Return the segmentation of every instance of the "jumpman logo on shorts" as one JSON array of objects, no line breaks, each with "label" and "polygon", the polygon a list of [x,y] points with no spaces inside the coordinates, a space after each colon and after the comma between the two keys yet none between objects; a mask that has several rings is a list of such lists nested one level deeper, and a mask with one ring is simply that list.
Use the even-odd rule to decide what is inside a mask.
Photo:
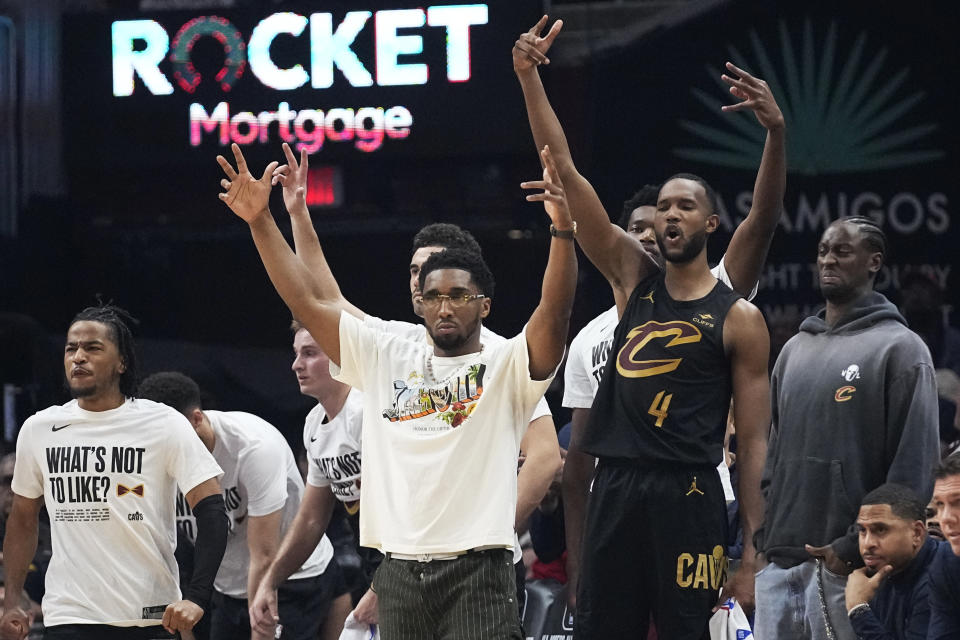
[{"label": "jumpman logo on shorts", "polygon": [[701,495],[705,495],[704,492],[697,487],[697,479],[695,475],[689,489],[685,495],[688,496],[693,493],[697,493]]}]

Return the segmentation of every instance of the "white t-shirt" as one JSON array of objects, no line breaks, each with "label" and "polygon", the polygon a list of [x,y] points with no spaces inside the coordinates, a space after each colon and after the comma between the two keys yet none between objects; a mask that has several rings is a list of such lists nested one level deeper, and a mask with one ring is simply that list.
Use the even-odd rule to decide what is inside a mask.
[{"label": "white t-shirt", "polygon": [[[159,624],[165,606],[181,598],[174,552],[176,543],[175,510],[178,484],[186,493],[206,480],[220,476],[222,471],[183,415],[167,406],[143,399],[127,399],[119,408],[95,413],[81,409],[76,401],[42,410],[26,420],[17,439],[13,492],[30,499],[43,497],[51,521],[52,555],[46,576],[46,589],[42,604],[45,625],[104,624],[120,626],[147,626]],[[154,619],[145,619],[145,608],[153,608]]]},{"label": "white t-shirt", "polygon": [[[372,315],[365,315],[363,324],[376,330],[395,335],[416,342],[423,342],[432,346],[431,341],[424,325],[400,321],[385,321]],[[481,343],[485,345],[494,345],[507,340],[481,324]],[[553,417],[545,398],[541,397],[528,423],[544,416]],[[514,536],[513,561],[515,565],[522,561],[523,551],[519,538],[515,532]]]},{"label": "white t-shirt", "polygon": [[[613,306],[592,320],[579,332],[570,345],[564,373],[564,391],[562,403],[564,407],[589,409],[592,405],[613,343],[615,330],[619,322],[617,307]],[[726,500],[731,501],[734,497],[728,469],[725,463],[721,462],[718,469],[724,489]],[[724,257],[720,263],[711,270],[711,274],[732,289],[732,284],[725,268]],[[756,285],[747,300],[752,300],[758,291]]]},{"label": "white t-shirt", "polygon": [[361,447],[363,411],[363,394],[355,389],[351,389],[339,414],[325,423],[326,411],[320,403],[306,417],[303,438],[308,461],[307,483],[317,487],[329,487],[334,496],[343,503],[349,514],[356,513],[361,489]]},{"label": "white t-shirt", "polygon": [[[204,411],[215,433],[213,456],[223,470],[221,481],[228,519],[229,532],[226,549],[214,585],[217,591],[233,598],[246,599],[250,558],[247,534],[249,517],[265,516],[283,508],[280,540],[295,517],[303,492],[303,483],[291,449],[281,433],[269,423],[252,414],[241,412]],[[302,567],[288,579],[296,579],[317,576],[324,572],[334,552],[328,537],[324,536]],[[196,522],[184,500],[178,503],[178,526],[191,542],[195,542]]]},{"label": "white t-shirt", "polygon": [[422,340],[412,341],[374,329],[347,313],[342,313],[339,327],[341,367],[331,364],[333,377],[364,392],[363,476],[360,544],[389,552],[409,554],[449,553],[487,546],[513,547],[516,497],[516,465],[519,446],[530,415],[553,377],[538,382],[530,379],[525,335],[487,346],[481,352],[458,357],[434,357],[432,348]]}]

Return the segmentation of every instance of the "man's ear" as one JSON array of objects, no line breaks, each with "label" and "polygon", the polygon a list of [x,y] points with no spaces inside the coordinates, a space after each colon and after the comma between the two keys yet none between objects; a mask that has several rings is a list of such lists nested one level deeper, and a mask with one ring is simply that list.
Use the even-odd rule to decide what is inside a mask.
[{"label": "man's ear", "polygon": [[706,230],[708,234],[712,234],[718,228],[719,224],[719,216],[716,214],[712,214],[707,217],[706,222]]},{"label": "man's ear", "polygon": [[199,429],[203,423],[203,414],[202,410],[198,407],[190,410],[186,416],[195,430]]},{"label": "man's ear", "polygon": [[878,252],[871,254],[868,265],[868,269],[871,274],[877,274],[881,269],[883,265],[883,254]]},{"label": "man's ear", "polygon": [[489,314],[491,310],[492,300],[491,298],[483,298],[481,301],[481,318],[486,318]]}]

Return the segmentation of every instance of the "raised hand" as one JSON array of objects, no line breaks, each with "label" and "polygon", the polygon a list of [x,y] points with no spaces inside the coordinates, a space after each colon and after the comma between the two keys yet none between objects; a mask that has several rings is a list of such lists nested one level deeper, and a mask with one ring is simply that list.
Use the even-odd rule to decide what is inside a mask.
[{"label": "raised hand", "polygon": [[240,147],[235,143],[231,145],[237,166],[236,171],[223,156],[217,155],[217,161],[228,178],[220,181],[221,187],[227,191],[219,194],[219,198],[227,204],[234,213],[250,224],[263,214],[269,214],[268,204],[271,187],[271,176],[278,163],[272,161],[266,168],[262,176],[259,180],[253,177],[248,168]]},{"label": "raised hand", "polygon": [[271,185],[275,185],[279,182],[282,186],[283,199],[288,212],[293,213],[298,205],[305,200],[308,170],[308,155],[305,149],[301,150],[299,165],[296,157],[287,143],[283,143],[282,148],[288,163],[276,167],[272,173]]},{"label": "raised hand", "polygon": [[720,78],[730,86],[730,93],[742,101],[735,104],[722,106],[722,110],[731,112],[746,109],[752,110],[762,126],[769,130],[776,129],[784,127],[784,119],[781,111],[767,83],[763,80],[755,77],[728,61],[725,66],[731,73],[736,74],[736,78],[723,74]]},{"label": "raised hand", "polygon": [[525,189],[543,189],[542,193],[530,194],[526,196],[526,201],[540,201],[544,203],[544,207],[554,226],[558,229],[571,229],[573,224],[562,182],[547,144],[541,152],[541,158],[544,168],[542,181],[529,181],[521,183],[521,187]]},{"label": "raised hand", "polygon": [[549,58],[545,55],[562,28],[563,20],[557,20],[551,27],[545,37],[539,37],[548,20],[548,16],[544,15],[531,29],[520,35],[512,50],[514,68],[517,72],[530,69],[542,64],[549,64]]}]

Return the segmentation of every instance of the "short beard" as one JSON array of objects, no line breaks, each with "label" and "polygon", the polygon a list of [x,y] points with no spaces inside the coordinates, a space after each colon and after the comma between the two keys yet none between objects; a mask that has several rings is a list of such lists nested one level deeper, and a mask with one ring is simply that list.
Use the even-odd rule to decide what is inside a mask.
[{"label": "short beard", "polygon": [[96,385],[88,387],[77,388],[68,384],[68,389],[72,398],[76,399],[89,397],[94,395],[97,393],[97,389]]},{"label": "short beard", "polygon": [[458,349],[464,345],[468,341],[468,336],[463,334],[451,334],[435,335],[430,331],[431,338],[436,346],[445,351],[448,351]]},{"label": "short beard", "polygon": [[680,255],[676,256],[671,256],[664,245],[662,238],[658,235],[656,239],[662,257],[666,262],[678,264],[684,264],[688,263],[697,257],[703,249],[707,240],[707,233],[704,229],[691,235],[685,245],[681,248]]}]

